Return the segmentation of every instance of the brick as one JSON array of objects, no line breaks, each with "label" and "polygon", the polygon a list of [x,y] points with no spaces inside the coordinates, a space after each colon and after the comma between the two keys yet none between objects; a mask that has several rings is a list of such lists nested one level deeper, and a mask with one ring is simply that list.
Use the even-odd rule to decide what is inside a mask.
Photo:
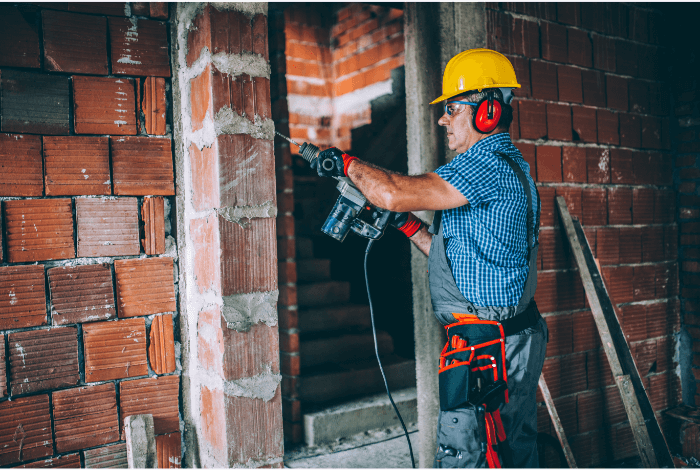
[{"label": "brick", "polygon": [[[151,18],[163,19],[167,20],[169,15],[168,8],[168,2],[149,2],[149,13]],[[164,468],[163,466],[158,468]]]},{"label": "brick", "polygon": [[544,182],[558,182],[562,181],[562,166],[561,147],[547,146],[539,146],[537,149],[537,181]]},{"label": "brick", "polygon": [[629,93],[630,111],[637,113],[645,114],[649,112],[649,107],[648,86],[646,81],[631,79],[628,88]]},{"label": "brick", "polygon": [[578,106],[572,106],[573,116],[572,120],[574,133],[573,141],[593,142],[593,143],[597,142],[596,111],[594,108],[590,108]]},{"label": "brick", "polygon": [[583,90],[581,69],[566,65],[558,65],[557,68],[558,84],[559,100],[574,103],[583,103]]},{"label": "brick", "polygon": [[146,348],[146,332],[144,319],[140,318],[109,322],[102,322],[83,325],[83,334],[85,365],[85,381],[89,383],[110,380],[148,375]]},{"label": "brick", "polygon": [[144,237],[141,241],[144,251],[148,255],[165,254],[165,230],[164,199],[161,197],[147,197],[143,199],[141,211],[141,216],[144,224],[143,229]]},{"label": "brick", "polygon": [[116,75],[121,74],[143,76],[170,77],[169,50],[166,23],[158,21],[135,18],[109,18],[109,27],[112,73]]},{"label": "brick", "polygon": [[111,186],[108,137],[79,137],[75,136],[57,137],[44,136],[43,141],[44,165],[44,177],[47,196],[92,195],[111,195]]},{"label": "brick", "polygon": [[569,3],[567,2],[557,6],[557,19],[559,22],[574,26],[580,26],[581,20],[581,16],[580,7],[579,3]]},{"label": "brick", "polygon": [[651,114],[656,115],[668,116],[670,112],[670,94],[668,88],[659,83],[649,83],[649,92],[650,110]]},{"label": "brick", "polygon": [[558,269],[566,269],[571,267],[571,261],[569,253],[568,242],[565,235],[561,230],[541,230],[539,238],[540,248],[539,253],[541,254],[543,270]]},{"label": "brick", "polygon": [[107,18],[86,15],[45,10],[42,13],[42,27],[44,46],[44,62],[46,70],[56,72],[76,73],[96,75],[109,75],[107,52]]},{"label": "brick", "polygon": [[12,263],[71,258],[75,258],[73,230],[72,203],[70,199],[37,199],[33,200],[15,200],[3,202],[6,233],[7,253],[7,261]]},{"label": "brick", "polygon": [[123,17],[127,16],[126,11],[127,4],[124,2],[87,2],[81,3],[65,2],[53,2],[49,4],[46,4],[45,8],[57,10],[81,13],[86,13],[111,16],[118,16]]},{"label": "brick", "polygon": [[642,263],[642,253],[641,249],[642,245],[642,229],[634,227],[620,227],[620,263],[624,264],[637,263]]},{"label": "brick", "polygon": [[602,265],[613,265],[619,263],[619,229],[615,228],[604,227],[598,229],[596,234],[597,238],[596,244],[597,246],[597,257]]},{"label": "brick", "polygon": [[[510,54],[514,53],[514,46],[515,38],[513,38],[514,26],[512,16],[505,14],[501,12],[488,10],[486,13],[486,27],[487,31],[486,42],[487,47],[501,52]],[[519,30],[522,32],[522,28]]]},{"label": "brick", "polygon": [[639,57],[637,44],[631,41],[615,40],[615,52],[616,72],[620,74],[635,77],[639,75],[638,69]]},{"label": "brick", "polygon": [[240,206],[247,205],[252,206],[270,203],[275,204],[275,184],[273,142],[265,139],[256,139],[246,134],[237,134],[235,135],[222,135],[218,137],[220,196],[222,206]]},{"label": "brick", "polygon": [[57,452],[61,453],[105,444],[119,440],[116,391],[113,383],[53,392],[53,410]]},{"label": "brick", "polygon": [[601,344],[599,335],[596,324],[590,311],[572,313],[573,349],[573,353],[592,350],[599,348]]},{"label": "brick", "polygon": [[22,461],[48,457],[53,454],[52,437],[51,414],[48,395],[37,395],[29,397],[16,398],[11,401],[0,402],[0,439],[4,444],[0,451],[0,464],[4,466]]},{"label": "brick", "polygon": [[119,386],[120,390],[120,404],[122,420],[128,416],[140,414],[152,414],[154,419],[154,430],[156,435],[170,433],[179,431],[179,375],[163,376],[121,382]]},{"label": "brick", "polygon": [[653,223],[654,209],[654,194],[653,190],[645,188],[634,188],[633,193],[633,224],[649,224]]},{"label": "brick", "polygon": [[661,411],[670,407],[670,390],[671,382],[669,379],[670,375],[667,373],[663,373],[665,374],[651,375],[649,379],[650,391],[649,395],[652,406],[656,411]]},{"label": "brick", "polygon": [[596,111],[597,117],[598,143],[604,144],[619,145],[619,127],[618,114],[604,109],[599,109]]},{"label": "brick", "polygon": [[213,111],[215,115],[224,107],[229,107],[234,113],[247,118],[251,123],[255,122],[256,115],[261,120],[269,119],[271,114],[270,84],[268,79],[261,77],[251,77],[245,73],[234,77],[214,70],[212,74]]},{"label": "brick", "polygon": [[193,205],[196,210],[203,210],[220,207],[218,188],[211,184],[211,181],[216,181],[218,177],[217,166],[218,161],[217,156],[218,148],[215,143],[210,147],[205,147],[200,151],[194,143],[189,148],[192,171],[191,173],[193,193]]},{"label": "brick", "polygon": [[[219,215],[220,238],[222,249],[221,264],[223,296],[242,293],[271,291],[277,289],[277,262],[275,230],[275,218],[267,218],[251,219],[247,228],[243,228],[239,225],[228,221]],[[254,252],[255,256],[251,257]]]},{"label": "brick", "polygon": [[568,62],[567,31],[566,27],[555,23],[541,22],[540,26],[542,38],[542,58],[550,61],[564,63]]},{"label": "brick", "polygon": [[16,6],[9,4],[0,5],[0,66],[7,67],[40,68],[40,49],[38,29],[36,19],[36,7],[28,7],[21,5]]},{"label": "brick", "polygon": [[149,362],[152,370],[157,374],[166,374],[174,372],[176,368],[173,326],[172,314],[167,314],[163,315],[158,315],[154,318],[150,328],[150,333],[148,353]]},{"label": "brick", "polygon": [[518,82],[521,86],[521,88],[512,90],[517,98],[526,98],[531,97],[530,63],[530,60],[522,57],[511,56],[507,58],[511,61],[514,68]]},{"label": "brick", "polygon": [[181,445],[181,432],[177,432],[163,435],[156,436],[156,451],[158,464],[157,468],[181,468],[181,460],[182,456]]},{"label": "brick", "polygon": [[671,190],[659,190],[655,192],[655,202],[654,223],[672,223],[675,221],[676,205],[676,199],[675,192]]},{"label": "brick", "polygon": [[206,218],[192,219],[190,222],[189,231],[191,235],[195,257],[194,269],[195,281],[199,292],[204,293],[208,291],[220,292],[221,288],[220,272],[219,268],[220,258],[220,250],[216,235],[219,229],[217,219],[215,214],[211,214]]},{"label": "brick", "polygon": [[150,12],[150,2],[130,2],[131,14],[137,16],[149,16]]},{"label": "brick", "polygon": [[577,273],[569,271],[559,271],[551,272],[543,272],[540,274],[541,282],[538,280],[538,287],[535,299],[541,312],[546,313],[554,311],[562,311],[573,310],[583,308],[584,298],[583,287]]},{"label": "brick", "polygon": [[76,323],[82,323],[110,319],[116,316],[116,311],[112,283],[112,274],[109,266],[101,263],[96,265],[72,266],[55,267],[47,271],[51,295],[51,311],[52,325],[62,325]]},{"label": "brick", "polygon": [[174,288],[173,267],[173,258],[162,257],[127,260],[115,260],[114,264],[115,268],[118,304],[118,313],[120,318],[155,314],[162,313],[175,312],[177,308]]},{"label": "brick", "polygon": [[199,75],[194,78],[190,79],[190,86],[191,122],[192,130],[196,131],[203,128],[205,119],[213,119],[212,106],[212,80],[211,65],[208,65]]},{"label": "brick", "polygon": [[576,404],[577,396],[570,396],[568,397],[558,398],[554,400],[554,405],[556,408],[562,425],[567,436],[572,436],[576,434],[578,418],[576,410]]},{"label": "brick", "polygon": [[586,149],[587,178],[588,183],[603,184],[610,183],[611,172],[610,171],[610,149],[606,148],[596,148],[590,147]]},{"label": "brick", "polygon": [[549,140],[553,140],[572,141],[572,126],[571,109],[569,105],[547,103],[546,107],[547,111],[547,118],[548,136]]},{"label": "brick", "polygon": [[581,147],[576,147],[566,146],[562,148],[562,157],[563,179],[564,182],[579,182],[583,183],[587,182],[587,170],[586,149]]},{"label": "brick", "polygon": [[536,179],[536,145],[530,144],[520,142],[514,145],[519,149],[523,158],[527,162],[530,169],[530,174],[535,181]]},{"label": "brick", "polygon": [[[246,332],[241,332],[228,328],[223,331],[223,379],[228,380],[237,380],[249,377],[253,377],[266,372],[278,373],[280,369],[280,343],[277,329],[260,322],[254,325]],[[295,357],[298,362],[299,356],[290,356],[285,353],[283,357]],[[286,375],[300,375],[296,373],[286,373]]]},{"label": "brick", "polygon": [[621,111],[628,111],[629,107],[628,94],[628,87],[629,79],[609,74],[605,74],[606,86],[607,107],[610,108]]},{"label": "brick", "polygon": [[541,203],[540,226],[544,227],[559,226],[559,218],[558,211],[555,207],[555,187],[539,187],[538,190]]},{"label": "brick", "polygon": [[583,67],[592,67],[593,63],[593,52],[591,40],[587,32],[579,29],[567,28],[568,60],[569,63]]},{"label": "brick", "polygon": [[3,70],[0,83],[0,87],[2,102],[2,114],[0,118],[0,131],[7,132],[54,135],[68,134],[70,129],[69,96],[69,81],[67,77],[38,74],[11,70]]},{"label": "brick", "polygon": [[594,68],[601,70],[612,72],[616,72],[616,63],[615,42],[612,38],[605,36],[601,36],[596,33],[591,34],[593,45]]},{"label": "brick", "polygon": [[557,76],[557,68],[556,64],[540,61],[531,61],[530,65],[531,73],[532,98],[539,100],[558,101]]},{"label": "brick", "polygon": [[630,266],[607,266],[602,268],[602,273],[608,292],[613,303],[618,304],[634,301],[634,268]]},{"label": "brick", "polygon": [[619,117],[620,125],[620,145],[627,147],[637,148],[641,147],[641,118],[638,116],[630,114],[621,113]]},{"label": "brick", "polygon": [[664,232],[662,227],[653,226],[645,228],[642,235],[642,244],[643,262],[649,262],[662,261],[664,258]]},{"label": "brick", "polygon": [[168,196],[175,194],[174,181],[173,159],[170,138],[137,137],[110,138],[112,158],[114,194],[125,196],[155,195]]},{"label": "brick", "polygon": [[585,70],[581,71],[583,91],[583,101],[585,105],[599,107],[606,107],[606,98],[605,94],[606,90],[605,83],[605,75],[600,72],[592,70]]},{"label": "brick", "polygon": [[663,79],[664,69],[665,65],[664,63],[665,59],[663,50],[657,47],[644,45],[639,44],[638,47],[638,54],[640,62],[644,63],[646,66],[639,69],[639,77],[645,79],[659,81]]},{"label": "brick", "polygon": [[601,412],[603,404],[603,394],[599,390],[592,393],[581,394],[577,396],[578,418],[578,433],[584,433],[596,430],[602,428],[603,424],[603,416]]},{"label": "brick", "polygon": [[608,221],[607,220],[607,193],[605,188],[585,188],[582,192],[582,206],[583,218],[582,223],[585,225],[591,225],[595,226],[600,225],[607,225]]},{"label": "brick", "polygon": [[119,256],[138,255],[140,251],[139,238],[138,204],[137,198],[99,199],[90,199],[80,198],[75,200],[77,225],[78,251],[78,257]]},{"label": "brick", "polygon": [[244,423],[257,422],[265,429],[275,429],[282,430],[283,422],[281,410],[281,397],[280,390],[278,387],[275,397],[268,401],[244,397],[231,397],[226,399],[227,433],[232,451],[229,458],[234,462],[246,462],[255,451],[266,456],[283,457],[283,442],[281,438],[271,437],[262,433],[252,433],[246,432],[247,425]]},{"label": "brick", "polygon": [[653,340],[635,344],[631,346],[631,351],[638,370],[641,376],[647,376],[652,368],[656,369],[655,365],[657,357],[657,342]]},{"label": "brick", "polygon": [[666,226],[664,229],[664,258],[669,260],[673,260],[678,258],[678,239],[677,226]]},{"label": "brick", "polygon": [[5,330],[45,325],[47,323],[46,316],[46,306],[44,268],[41,264],[31,266],[10,266],[0,267],[0,329]]},{"label": "brick", "polygon": [[[558,187],[556,190],[556,196],[564,196],[567,207],[571,215],[581,220],[582,216],[582,189],[579,187]],[[558,213],[558,209],[554,210]]]},{"label": "brick", "polygon": [[74,125],[76,134],[94,134],[133,135],[137,134],[135,107],[136,99],[133,79],[98,77],[81,77],[75,76],[73,80]]},{"label": "brick", "polygon": [[661,120],[658,118],[650,116],[641,116],[641,133],[642,147],[644,148],[661,149]]},{"label": "brick", "polygon": [[152,135],[166,135],[166,88],[165,79],[160,77],[148,77],[144,79],[143,92],[143,98],[140,104],[140,109],[144,116],[145,129],[147,134]]},{"label": "brick", "polygon": [[545,137],[547,135],[546,112],[546,104],[533,101],[521,101],[519,103],[519,109],[520,131],[521,138],[535,140]]},{"label": "brick", "polygon": [[[49,330],[38,330],[13,333],[8,336],[9,352],[10,386],[12,395],[16,395],[71,386],[79,382],[80,377],[79,370],[77,329],[73,327],[62,327]],[[51,355],[46,355],[49,350]]]},{"label": "brick", "polygon": [[74,453],[72,454],[64,455],[48,459],[36,461],[19,466],[14,468],[80,468],[80,453]]},{"label": "brick", "polygon": [[6,361],[5,344],[5,340],[4,335],[0,334],[0,345],[3,347],[0,347],[0,398],[6,398],[8,395],[6,375],[7,373]]},{"label": "brick", "polygon": [[128,468],[126,452],[126,444],[122,443],[86,450],[83,451],[85,468]]},{"label": "brick", "polygon": [[[632,189],[619,187],[608,189],[608,215],[610,225],[628,224],[632,224]],[[611,151],[611,159],[614,163],[614,155]],[[615,179],[615,173],[613,170],[613,183]]]},{"label": "brick", "polygon": [[0,134],[0,166],[2,170],[0,174],[0,196],[12,196],[16,197],[29,196],[43,196],[41,150],[41,138],[37,136],[13,134]]},{"label": "brick", "polygon": [[651,265],[644,266],[635,266],[634,271],[634,300],[637,301],[650,300],[654,298],[655,294],[655,266]]},{"label": "brick", "polygon": [[572,315],[554,315],[545,317],[548,329],[550,332],[550,340],[547,345],[547,349],[546,353],[547,357],[555,356],[559,356],[572,353],[573,338]]}]

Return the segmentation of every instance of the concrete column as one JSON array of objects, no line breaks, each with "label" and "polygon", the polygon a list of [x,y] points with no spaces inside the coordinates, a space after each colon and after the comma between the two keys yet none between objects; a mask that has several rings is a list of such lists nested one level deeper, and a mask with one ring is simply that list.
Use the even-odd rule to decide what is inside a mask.
[{"label": "concrete column", "polygon": [[[404,16],[408,158],[409,174],[419,174],[432,171],[452,158],[455,154],[448,149],[445,134],[436,123],[443,112],[439,106],[428,106],[430,102],[442,93],[442,73],[448,60],[460,51],[476,47],[484,47],[486,40],[484,4],[462,3],[404,3]],[[438,381],[438,358],[445,338],[443,329],[434,317],[430,300],[427,272],[427,258],[412,245],[411,259],[412,267],[414,330],[415,337],[418,404],[419,450],[419,465],[424,468],[431,467],[436,449],[435,435],[439,408]],[[432,222],[433,212],[426,212],[418,215],[426,222]]]},{"label": "concrete column", "polygon": [[185,465],[193,467],[281,467],[283,446],[277,311],[278,290],[277,277],[275,166],[273,151],[274,126],[270,108],[267,3],[179,3],[172,41],[174,72],[173,87],[176,154],[178,247],[181,262],[180,283],[184,412],[185,428]]}]

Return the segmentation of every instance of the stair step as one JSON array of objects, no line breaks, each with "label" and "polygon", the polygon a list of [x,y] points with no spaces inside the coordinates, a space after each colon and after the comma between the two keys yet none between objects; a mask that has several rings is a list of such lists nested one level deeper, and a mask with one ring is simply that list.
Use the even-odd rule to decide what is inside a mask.
[{"label": "stair step", "polygon": [[325,282],[318,282],[307,284],[299,284],[297,287],[298,305],[302,307],[314,307],[326,305],[348,303],[350,295],[350,283],[343,281],[327,281]]},{"label": "stair step", "polygon": [[303,259],[297,260],[296,266],[297,268],[297,276],[298,282],[305,282],[329,280],[331,275],[331,261],[328,259],[318,259],[312,258],[310,259]]},{"label": "stair step", "polygon": [[313,248],[313,242],[311,238],[303,237],[296,237],[295,241],[296,247],[296,256],[297,262],[302,259],[308,259],[314,257]]},{"label": "stair step", "polygon": [[[321,403],[371,393],[377,393],[384,390],[384,383],[376,359],[367,359],[348,363],[338,363],[331,366],[322,366],[300,377],[299,395],[302,402]],[[415,361],[406,359],[393,354],[382,358],[382,363],[390,390],[400,389],[415,386],[416,380]]]},{"label": "stair step", "polygon": [[[331,363],[344,362],[375,357],[374,342],[372,332],[357,334],[347,334],[311,340],[302,340],[300,344],[300,350],[301,368],[306,368]],[[386,331],[377,331],[377,344],[380,356],[391,354],[394,350],[392,337]]]},{"label": "stair step", "polygon": [[[334,441],[341,438],[346,438],[361,433],[388,429],[400,426],[400,422],[385,392],[335,406],[312,413],[303,414],[305,440],[308,446],[316,446]],[[392,391],[392,397],[406,425],[417,422],[417,393],[415,387]]]},{"label": "stair step", "polygon": [[370,310],[368,305],[347,304],[313,309],[299,309],[299,329],[304,333],[339,330],[353,327],[360,328],[366,328],[371,327]]}]

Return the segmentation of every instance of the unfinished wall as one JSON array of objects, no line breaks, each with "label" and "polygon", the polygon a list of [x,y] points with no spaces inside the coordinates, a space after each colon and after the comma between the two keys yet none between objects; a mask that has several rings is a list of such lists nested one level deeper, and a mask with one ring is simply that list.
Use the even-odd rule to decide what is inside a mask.
[{"label": "unfinished wall", "polygon": [[169,109],[170,72],[167,5],[162,3],[54,4],[39,6],[3,4],[0,8],[0,196],[2,203],[0,273],[0,465],[127,468],[122,420],[132,414],[150,413],[154,415],[159,467],[181,467],[180,382],[178,308],[176,299],[178,262],[170,219],[171,196],[175,194]]},{"label": "unfinished wall", "polygon": [[268,46],[267,3],[237,3],[221,4],[189,3],[178,4],[174,56],[176,66],[175,95],[176,166],[179,174],[177,201],[178,229],[182,233],[178,247],[182,262],[181,283],[182,326],[185,346],[183,353],[183,402],[187,433],[185,461],[188,466],[215,467],[281,467],[283,454],[277,302],[278,296],[277,269],[275,169],[273,150],[274,125],[271,118]]},{"label": "unfinished wall", "polygon": [[[635,443],[585,298],[554,204],[555,196],[564,195],[571,213],[581,220],[594,255],[599,259],[612,301],[618,305],[620,321],[653,406],[663,428],[667,421],[661,412],[680,402],[680,380],[675,368],[679,318],[677,253],[678,243],[669,128],[669,100],[661,61],[665,51],[659,44],[660,13],[654,9],[632,5],[591,3],[505,4],[487,4],[488,46],[509,56],[522,87],[516,94],[515,119],[510,133],[530,166],[542,199],[539,282],[536,299],[551,332],[543,371],[579,466],[591,466],[636,455]],[[553,434],[545,407],[540,403],[539,431]]]}]

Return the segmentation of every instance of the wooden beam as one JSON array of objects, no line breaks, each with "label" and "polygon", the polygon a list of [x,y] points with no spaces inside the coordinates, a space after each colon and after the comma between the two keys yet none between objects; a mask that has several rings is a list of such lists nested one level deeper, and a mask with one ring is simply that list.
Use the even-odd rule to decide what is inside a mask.
[{"label": "wooden beam", "polygon": [[674,464],[664,436],[661,430],[633,359],[630,349],[615,312],[615,308],[611,301],[585,235],[579,221],[572,219],[563,196],[558,196],[556,202],[583,284],[602,343],[629,419],[643,466],[649,468],[666,467],[673,468]]},{"label": "wooden beam", "polygon": [[540,375],[538,384],[542,394],[557,435],[563,450],[565,457],[570,468],[578,468],[576,464],[575,460],[567,439],[557,411],[547,385],[544,378],[544,375]]}]

